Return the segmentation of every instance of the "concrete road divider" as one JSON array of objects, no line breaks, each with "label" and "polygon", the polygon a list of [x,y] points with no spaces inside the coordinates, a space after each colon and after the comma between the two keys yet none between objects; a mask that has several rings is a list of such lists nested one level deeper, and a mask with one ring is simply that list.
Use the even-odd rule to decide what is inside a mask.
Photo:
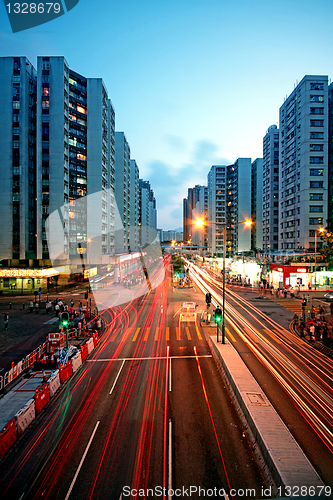
[{"label": "concrete road divider", "polygon": [[15,417],[8,422],[0,433],[0,459],[2,459],[7,452],[17,439],[17,429]]},{"label": "concrete road divider", "polygon": [[72,359],[72,364],[73,374],[82,364],[81,352],[78,352]]},{"label": "concrete road divider", "polygon": [[36,390],[36,392],[34,396],[35,404],[35,408],[36,414],[39,414],[45,406],[50,400],[49,385],[48,383],[44,383],[40,388]]},{"label": "concrete road divider", "polygon": [[72,362],[70,359],[64,366],[60,367],[59,372],[60,380],[62,385],[73,373]]},{"label": "concrete road divider", "polygon": [[88,350],[88,354],[89,354],[93,351],[94,347],[94,342],[93,338],[90,338],[86,343]]},{"label": "concrete road divider", "polygon": [[25,430],[35,418],[36,415],[35,410],[35,403],[34,399],[30,399],[23,407],[23,408],[16,413],[15,417],[17,425],[17,429],[19,434],[23,434]]},{"label": "concrete road divider", "polygon": [[53,396],[55,393],[60,387],[60,381],[59,370],[56,370],[53,375],[49,378],[48,382],[49,388],[50,397],[54,397]]}]

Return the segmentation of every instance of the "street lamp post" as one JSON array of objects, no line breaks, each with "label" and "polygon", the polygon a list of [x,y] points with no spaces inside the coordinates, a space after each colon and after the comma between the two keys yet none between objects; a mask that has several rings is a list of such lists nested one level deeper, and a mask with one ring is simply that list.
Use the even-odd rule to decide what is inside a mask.
[{"label": "street lamp post", "polygon": [[[225,267],[226,245],[225,247],[226,239],[226,224],[221,224],[219,223],[220,227],[222,225],[223,245],[222,247],[223,251],[223,269],[222,292],[222,329],[221,327],[222,333],[222,344],[225,344]],[[197,228],[201,228],[205,225],[205,221],[202,219],[198,219],[194,222]],[[237,223],[239,224],[243,224],[246,226],[250,226],[253,224],[252,220],[246,220]],[[209,225],[217,225],[217,223],[209,220]]]}]

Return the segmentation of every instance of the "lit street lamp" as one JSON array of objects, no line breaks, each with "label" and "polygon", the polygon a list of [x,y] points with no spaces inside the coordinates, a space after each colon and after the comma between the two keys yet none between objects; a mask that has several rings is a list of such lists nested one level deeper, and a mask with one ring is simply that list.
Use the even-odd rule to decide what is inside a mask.
[{"label": "lit street lamp", "polygon": [[[226,224],[218,223],[219,227],[222,225],[223,235],[223,285],[222,289],[223,291],[222,298],[222,344],[225,344],[225,254],[226,232]],[[217,225],[217,223],[211,221],[206,222],[202,219],[197,219],[193,222],[197,228],[202,228],[206,224],[211,225]],[[253,224],[253,220],[247,220],[236,223],[239,224],[243,224],[248,227]]]}]

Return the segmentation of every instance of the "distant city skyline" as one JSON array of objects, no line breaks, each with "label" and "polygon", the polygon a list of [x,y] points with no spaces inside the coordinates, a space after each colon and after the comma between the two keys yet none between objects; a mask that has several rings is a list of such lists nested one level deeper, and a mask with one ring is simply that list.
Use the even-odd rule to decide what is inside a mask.
[{"label": "distant city skyline", "polygon": [[35,67],[37,55],[63,55],[74,70],[91,77],[103,78],[116,113],[116,130],[125,132],[131,149],[131,157],[136,160],[142,177],[149,181],[155,194],[157,207],[157,227],[167,230],[182,227],[182,201],[191,185],[207,183],[207,175],[212,164],[232,164],[240,157],[250,157],[253,161],[262,155],[263,138],[270,125],[279,125],[279,109],[296,84],[307,74],[333,76],[331,23],[333,6],[328,0],[324,0],[315,11],[310,1],[280,1],[277,5],[259,1],[220,2],[215,0],[193,3],[186,0],[173,1],[160,5],[149,1],[138,3],[131,0],[125,4],[103,3],[103,8],[81,0],[77,7],[63,16],[45,25],[22,32],[13,34],[4,8],[0,20],[0,56],[26,56]]}]

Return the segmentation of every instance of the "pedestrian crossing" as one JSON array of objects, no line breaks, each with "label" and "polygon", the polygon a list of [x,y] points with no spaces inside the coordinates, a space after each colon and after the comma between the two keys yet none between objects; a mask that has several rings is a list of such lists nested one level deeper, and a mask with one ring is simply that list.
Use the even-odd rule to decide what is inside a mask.
[{"label": "pedestrian crossing", "polygon": [[269,298],[271,299],[271,300],[289,310],[298,314],[302,314],[302,301],[298,299],[292,298],[277,298],[273,296]]},{"label": "pedestrian crossing", "polygon": [[[179,327],[165,327],[163,330],[159,327],[154,328],[148,327],[139,327],[135,328],[127,340],[134,342],[140,341],[147,342],[151,338],[158,342],[161,338],[167,341],[174,339],[178,341],[190,340],[203,340],[203,334],[197,329],[190,328],[189,326],[183,326]],[[124,332],[121,326],[112,332],[109,340],[112,342],[119,340],[124,337]]]}]

